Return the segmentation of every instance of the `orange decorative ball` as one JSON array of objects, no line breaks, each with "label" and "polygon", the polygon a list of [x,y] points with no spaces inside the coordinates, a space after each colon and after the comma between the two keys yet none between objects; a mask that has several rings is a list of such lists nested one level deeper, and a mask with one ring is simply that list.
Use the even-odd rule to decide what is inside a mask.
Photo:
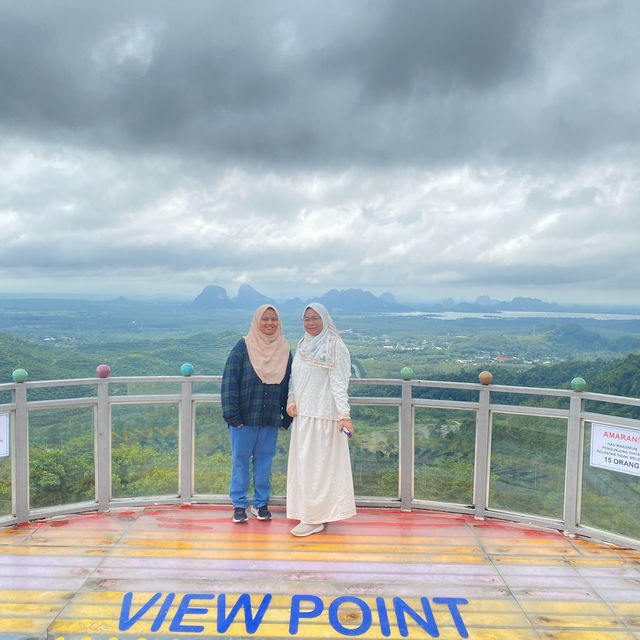
[{"label": "orange decorative ball", "polygon": [[483,371],[479,373],[478,378],[480,382],[484,385],[487,385],[491,383],[493,378],[491,372],[487,371]]}]

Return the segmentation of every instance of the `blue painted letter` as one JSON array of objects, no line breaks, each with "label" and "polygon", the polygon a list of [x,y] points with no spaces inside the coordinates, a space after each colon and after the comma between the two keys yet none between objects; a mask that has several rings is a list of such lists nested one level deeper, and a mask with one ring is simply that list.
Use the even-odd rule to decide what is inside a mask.
[{"label": "blue painted letter", "polygon": [[439,631],[427,598],[422,597],[421,600],[425,617],[424,619],[404,601],[398,597],[394,597],[393,600],[400,635],[404,637],[408,637],[408,630],[405,618],[405,613],[409,614],[426,632],[433,637],[439,637]]},{"label": "blue painted letter", "polygon": [[150,629],[153,632],[158,631],[165,620],[168,612],[173,602],[175,597],[175,593],[169,593],[166,597],[152,625]]},{"label": "blue painted letter", "polygon": [[376,600],[381,632],[384,637],[389,637],[391,633],[390,628],[388,614],[385,601],[383,597],[377,597]]},{"label": "blue painted letter", "polygon": [[[348,596],[344,596],[334,599],[329,608],[329,618],[331,626],[337,631],[343,635],[353,636],[360,635],[367,632],[371,626],[372,620],[372,615],[371,610],[367,603],[360,598]],[[354,628],[345,627],[339,620],[338,616],[338,612],[340,605],[345,602],[349,602],[354,604],[360,608],[362,615],[362,622],[358,627]]]},{"label": "blue painted letter", "polygon": [[204,625],[183,625],[182,621],[185,614],[194,614],[203,615],[207,613],[209,609],[199,607],[190,609],[189,605],[192,599],[212,599],[216,596],[212,594],[185,594],[182,599],[168,630],[173,633],[182,632],[190,632],[201,633],[204,629]]},{"label": "blue painted letter", "polygon": [[434,597],[433,602],[437,604],[447,604],[450,612],[460,636],[464,638],[470,637],[457,607],[460,604],[468,604],[468,600],[463,598],[454,598]]},{"label": "blue painted letter", "polygon": [[147,603],[144,604],[136,614],[130,617],[131,608],[133,593],[128,591],[123,598],[120,615],[118,629],[121,631],[125,631],[131,628],[135,623],[139,621],[146,612],[158,601],[162,594],[158,593],[154,594]]},{"label": "blue painted letter", "polygon": [[226,598],[224,593],[219,595],[217,607],[218,612],[217,623],[217,629],[218,633],[225,633],[236,617],[241,607],[244,607],[245,625],[247,633],[251,634],[257,631],[261,623],[272,598],[271,594],[265,594],[254,619],[251,604],[251,599],[249,594],[244,593],[239,596],[228,617],[225,615],[226,603]]},{"label": "blue painted letter", "polygon": [[[323,610],[323,605],[322,601],[319,597],[310,595],[292,595],[290,614],[289,635],[296,635],[298,631],[300,618],[311,618],[319,616]],[[301,602],[306,600],[314,604],[312,611],[302,611],[300,609]]]}]

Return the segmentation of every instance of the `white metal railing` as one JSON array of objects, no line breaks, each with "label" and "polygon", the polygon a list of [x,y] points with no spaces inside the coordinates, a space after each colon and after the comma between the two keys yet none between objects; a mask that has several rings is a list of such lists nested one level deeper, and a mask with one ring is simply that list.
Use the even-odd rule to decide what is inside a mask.
[{"label": "white metal railing", "polygon": [[[552,389],[472,383],[414,380],[368,379],[351,379],[352,390],[363,385],[397,390],[395,397],[372,397],[351,395],[352,406],[391,406],[399,409],[398,462],[399,496],[356,499],[360,505],[395,506],[407,511],[416,508],[428,508],[472,513],[476,518],[494,517],[554,528],[570,535],[578,534],[640,549],[640,540],[617,532],[591,528],[581,523],[582,483],[585,423],[589,421],[611,423],[640,432],[640,420],[585,411],[585,403],[590,401],[612,405],[640,407],[640,399],[564,389]],[[220,383],[220,376],[198,376],[117,377],[17,382],[0,385],[0,391],[12,400],[0,405],[0,413],[9,414],[12,513],[0,517],[0,525],[13,525],[44,517],[90,510],[104,511],[125,504],[224,502],[229,498],[221,495],[199,495],[194,493],[194,432],[196,403],[220,403],[220,394],[195,392],[194,385]],[[564,505],[562,518],[555,519],[534,513],[522,513],[492,509],[488,503],[491,473],[492,419],[495,413],[522,416],[566,419],[566,461],[564,471]],[[179,408],[178,495],[130,499],[112,498],[112,466],[111,409],[115,404],[177,403]],[[84,503],[31,508],[29,503],[30,489],[29,416],[34,411],[71,407],[94,407],[95,500]],[[467,506],[414,498],[414,410],[420,407],[469,411],[475,413],[475,442],[473,476],[473,504]],[[86,387],[96,390],[93,395],[43,400],[28,399],[31,391],[60,387]],[[109,391],[117,385],[130,385],[139,383],[166,383],[180,392],[128,395],[115,395]],[[493,401],[496,394],[563,399],[567,408],[547,407],[542,401],[535,404],[499,404]],[[448,400],[418,397],[414,392],[419,389],[465,391],[477,397],[472,400]],[[628,476],[634,482],[640,482],[640,476]]]}]

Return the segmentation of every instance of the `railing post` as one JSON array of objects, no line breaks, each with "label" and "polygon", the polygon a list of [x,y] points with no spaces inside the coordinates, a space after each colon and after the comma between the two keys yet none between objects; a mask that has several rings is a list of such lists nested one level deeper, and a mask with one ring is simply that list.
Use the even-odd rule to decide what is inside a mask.
[{"label": "railing post", "polygon": [[484,519],[488,503],[491,444],[490,399],[490,390],[484,386],[479,393],[479,406],[476,418],[476,434],[474,470],[474,496],[475,518]]},{"label": "railing post", "polygon": [[194,479],[193,475],[194,467],[194,428],[193,393],[192,382],[185,379],[182,383],[181,393],[179,438],[179,489],[181,502],[184,504],[190,503],[193,495],[194,487]]},{"label": "railing post", "polygon": [[574,535],[577,529],[580,515],[583,441],[583,429],[581,417],[583,408],[583,399],[577,391],[570,399],[570,403],[567,433],[565,476],[564,511],[564,522],[565,534]]},{"label": "railing post", "polygon": [[400,413],[400,431],[399,454],[400,478],[400,489],[401,511],[411,511],[411,504],[413,499],[414,487],[414,440],[412,394],[412,386],[410,381],[402,381],[402,395]]},{"label": "railing post", "polygon": [[28,521],[29,503],[29,434],[27,400],[27,390],[23,383],[19,383],[15,388],[13,392],[15,407],[15,416],[11,440],[13,454],[12,477],[12,489],[14,508],[17,523],[20,524]]},{"label": "railing post", "polygon": [[97,400],[95,437],[96,483],[96,496],[99,511],[107,511],[111,498],[111,430],[110,409],[108,401],[109,389],[107,379],[99,379],[97,383]]}]

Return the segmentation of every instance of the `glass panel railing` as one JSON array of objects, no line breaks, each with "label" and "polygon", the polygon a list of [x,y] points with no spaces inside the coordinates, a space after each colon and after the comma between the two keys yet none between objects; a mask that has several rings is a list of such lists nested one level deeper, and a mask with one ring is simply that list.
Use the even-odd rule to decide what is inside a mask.
[{"label": "glass panel railing", "polygon": [[9,411],[0,413],[0,513],[0,517],[12,515],[12,463],[10,433],[11,415]]},{"label": "glass panel railing", "polygon": [[157,403],[140,405],[111,405],[112,423],[112,498],[126,498],[163,495],[178,495],[178,434],[179,416],[177,403]]},{"label": "glass panel railing", "polygon": [[33,411],[29,413],[29,454],[30,504],[31,508],[37,508],[62,505],[95,500],[94,421],[94,407],[81,407],[79,408],[61,408]]},{"label": "glass panel railing", "polygon": [[356,436],[349,442],[355,494],[357,496],[399,498],[399,411],[398,407],[380,406],[352,405],[350,410]]},{"label": "glass panel railing", "polygon": [[231,465],[230,448],[230,442],[227,425],[222,416],[222,410],[220,405],[206,402],[195,403],[194,489],[195,494],[214,495],[228,495]]},{"label": "glass panel railing", "polygon": [[492,419],[492,436],[490,469],[489,508],[559,519],[563,519],[567,419],[494,413]]},{"label": "glass panel railing", "polygon": [[[228,495],[231,466],[230,442],[227,425],[223,419],[220,405],[206,402],[196,402],[195,411],[194,491],[198,495]],[[284,496],[286,492],[286,480],[290,431],[278,431],[276,452],[272,461],[271,496]],[[253,493],[253,485],[251,480],[249,496]]]},{"label": "glass panel railing", "polygon": [[582,494],[580,524],[640,540],[640,520],[638,516],[638,505],[640,505],[640,459],[639,454],[640,431],[613,427],[604,431],[600,431],[593,437],[593,423],[585,423],[582,481]]},{"label": "glass panel railing", "polygon": [[[370,497],[396,501],[400,496],[399,407],[403,390],[411,392],[421,406],[414,406],[412,441],[403,442],[402,459],[414,455],[414,478],[401,478],[413,483],[415,499],[453,505],[472,505],[475,479],[485,482],[482,468],[474,475],[476,420],[482,430],[490,417],[491,429],[488,509],[526,515],[529,519],[563,519],[568,419],[573,426],[583,415],[570,391],[515,387],[512,398],[506,387],[478,396],[478,385],[443,383],[419,381],[408,385],[397,380],[376,380],[370,386],[354,380],[351,386],[352,414],[356,435],[349,443],[356,496],[363,501]],[[18,399],[6,410],[18,424],[29,424],[28,443],[25,436],[15,443],[17,458],[0,455],[0,516],[11,516],[14,510],[21,522],[27,521],[29,507],[40,510],[96,500],[96,470],[102,482],[108,453],[103,450],[95,463],[94,418],[111,419],[112,497],[144,499],[179,495],[179,428],[181,392],[192,382],[195,412],[194,457],[182,461],[193,466],[195,494],[227,497],[231,463],[228,432],[217,397],[219,380],[206,377],[199,381],[176,378],[148,380],[124,377],[108,386],[109,398],[102,383],[73,385],[73,381],[29,383],[26,407],[22,391],[4,392],[5,400]],[[578,512],[580,524],[610,534],[640,540],[640,526],[635,507],[640,495],[640,468],[604,468],[593,464],[589,457],[595,426],[586,422],[583,444],[581,505],[566,504],[570,518]],[[607,420],[617,419],[639,432],[634,420],[637,400],[585,393],[584,406],[608,410]],[[289,432],[280,432],[272,469],[272,494],[285,496]],[[91,407],[57,403],[57,399],[87,397]],[[99,486],[100,509],[105,502],[106,486]],[[576,464],[572,464],[569,481],[578,480]],[[26,481],[12,488],[13,474]],[[116,397],[121,394],[145,396],[139,399]],[[474,490],[482,492],[488,489],[482,485]],[[189,487],[182,487],[188,500]],[[473,410],[464,404],[473,400]],[[437,406],[428,407],[431,398]]]},{"label": "glass panel railing", "polygon": [[272,464],[271,484],[272,486],[272,495],[282,496],[286,495],[287,470],[290,435],[291,433],[291,428],[285,431],[279,431],[278,435],[276,451]]},{"label": "glass panel railing", "polygon": [[437,501],[469,505],[473,503],[474,462],[476,418],[475,412],[469,411],[415,407],[414,415],[414,497],[419,500]]},{"label": "glass panel railing", "polygon": [[212,381],[193,382],[193,394],[221,394],[221,383],[216,381],[210,380]]},{"label": "glass panel railing", "polygon": [[180,394],[180,388],[179,383],[154,380],[153,378],[142,380],[136,380],[128,382],[109,382],[109,395],[114,396],[132,396],[136,395],[145,396],[161,395]]}]

